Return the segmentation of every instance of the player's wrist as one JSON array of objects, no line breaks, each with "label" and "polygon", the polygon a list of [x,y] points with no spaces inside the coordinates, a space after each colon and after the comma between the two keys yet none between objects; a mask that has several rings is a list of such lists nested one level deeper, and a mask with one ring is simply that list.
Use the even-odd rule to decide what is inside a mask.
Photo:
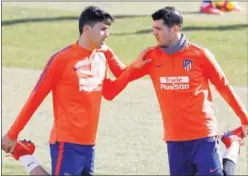
[{"label": "player's wrist", "polygon": [[248,120],[241,120],[241,125],[245,125],[243,126],[248,125]]},{"label": "player's wrist", "polygon": [[241,125],[248,125],[248,116],[247,115],[245,116],[240,117]]},{"label": "player's wrist", "polygon": [[8,137],[13,140],[17,140],[18,136],[18,134],[11,131],[8,131],[7,134]]}]

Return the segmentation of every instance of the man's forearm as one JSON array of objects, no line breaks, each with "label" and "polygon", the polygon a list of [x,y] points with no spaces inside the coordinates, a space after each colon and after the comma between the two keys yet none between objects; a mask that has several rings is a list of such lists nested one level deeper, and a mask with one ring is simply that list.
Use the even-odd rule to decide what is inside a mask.
[{"label": "man's forearm", "polygon": [[135,72],[135,68],[131,67],[133,66],[131,64],[130,66],[126,68],[123,72],[117,79],[113,80],[109,79],[105,79],[103,85],[103,95],[105,99],[110,100],[114,99],[128,84],[130,80],[131,75]]},{"label": "man's forearm", "polygon": [[42,102],[47,95],[51,90],[51,82],[53,81],[45,78],[41,81],[40,82],[39,80],[34,89],[31,93],[28,99],[17,118],[12,126],[8,132],[8,136],[12,139],[16,139],[21,130],[25,127],[28,122],[33,114]]},{"label": "man's forearm", "polygon": [[22,109],[20,113],[11,127],[7,134],[12,139],[17,139],[17,138],[19,134],[23,129],[29,121],[34,112],[37,108],[40,103],[36,104],[34,103],[33,99],[34,99],[32,94]]},{"label": "man's forearm", "polygon": [[223,89],[218,90],[221,95],[234,111],[239,118],[240,118],[241,122],[243,125],[247,125],[248,123],[248,116],[246,111],[244,107],[241,103],[239,99],[234,91],[230,85],[227,85],[222,88]]}]

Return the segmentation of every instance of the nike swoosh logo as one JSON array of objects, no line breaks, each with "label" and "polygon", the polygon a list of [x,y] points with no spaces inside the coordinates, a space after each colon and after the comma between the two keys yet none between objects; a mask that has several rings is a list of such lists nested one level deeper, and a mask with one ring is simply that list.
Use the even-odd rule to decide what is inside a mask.
[{"label": "nike swoosh logo", "polygon": [[220,168],[212,169],[210,167],[210,173],[212,173],[216,171],[216,170]]},{"label": "nike swoosh logo", "polygon": [[160,67],[166,65],[164,64],[157,64],[156,67]]},{"label": "nike swoosh logo", "polygon": [[35,163],[33,162],[32,162],[26,166],[28,167],[33,164]]}]

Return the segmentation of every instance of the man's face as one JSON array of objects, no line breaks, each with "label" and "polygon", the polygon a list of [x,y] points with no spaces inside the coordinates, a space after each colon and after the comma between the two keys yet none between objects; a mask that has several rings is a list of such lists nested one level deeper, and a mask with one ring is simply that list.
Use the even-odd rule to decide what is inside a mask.
[{"label": "man's face", "polygon": [[168,28],[164,23],[162,19],[161,20],[157,20],[153,21],[153,34],[155,37],[159,46],[166,46],[170,45],[171,42],[174,34],[173,29],[174,28]]},{"label": "man's face", "polygon": [[93,25],[89,27],[89,31],[88,32],[89,36],[90,44],[93,48],[101,48],[101,47],[104,43],[104,42],[109,36],[109,25],[105,24],[107,23],[102,22],[98,22]]}]

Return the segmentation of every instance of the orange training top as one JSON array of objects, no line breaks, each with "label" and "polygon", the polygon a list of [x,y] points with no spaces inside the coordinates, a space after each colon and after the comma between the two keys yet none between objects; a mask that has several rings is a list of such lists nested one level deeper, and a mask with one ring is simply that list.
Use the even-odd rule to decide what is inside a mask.
[{"label": "orange training top", "polygon": [[[13,139],[16,139],[35,111],[50,91],[52,91],[53,99],[54,121],[50,136],[50,143],[54,143],[57,141],[69,142],[79,144],[94,144],[95,142],[97,129],[99,118],[100,107],[102,95],[107,99],[111,100],[117,94],[125,87],[128,81],[122,81],[127,80],[130,72],[126,75],[122,73],[125,68],[125,66],[119,61],[110,48],[106,48],[103,50],[99,50],[89,51],[80,47],[77,42],[53,55],[40,76],[39,80],[23,108],[11,128],[8,132],[8,136]],[[121,78],[114,81],[105,78],[107,70],[107,65],[115,76]],[[120,88],[117,87],[121,84]],[[106,88],[104,88],[103,83]]]},{"label": "orange training top", "polygon": [[164,129],[164,140],[169,141],[181,141],[192,140],[217,135],[217,123],[214,114],[214,110],[209,81],[212,83],[232,108],[238,116],[243,124],[248,124],[248,120],[246,111],[239,102],[235,94],[229,84],[224,74],[212,54],[208,50],[195,46],[194,44],[188,43],[185,48],[170,55],[166,53],[160,48],[153,48],[147,53],[144,59],[152,58],[152,62],[140,69],[136,70],[131,79],[137,79],[149,73],[153,83],[162,113]]}]

